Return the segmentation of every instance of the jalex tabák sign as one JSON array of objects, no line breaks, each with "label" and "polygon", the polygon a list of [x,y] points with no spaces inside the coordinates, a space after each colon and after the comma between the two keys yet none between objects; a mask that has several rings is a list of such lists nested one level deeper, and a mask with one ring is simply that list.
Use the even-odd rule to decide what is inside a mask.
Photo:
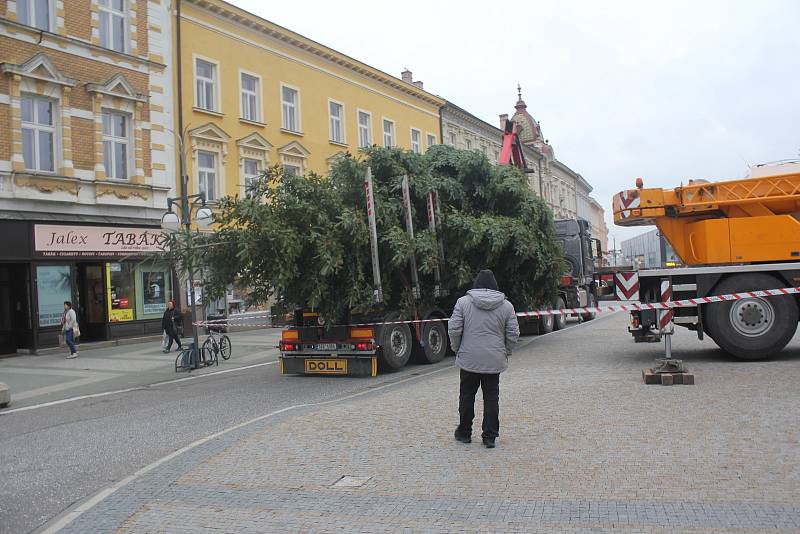
[{"label": "jalex tab\u00e1k sign", "polygon": [[41,256],[116,256],[163,251],[164,237],[161,229],[84,226],[60,225],[47,225],[35,224],[34,229],[34,242],[36,255]]}]

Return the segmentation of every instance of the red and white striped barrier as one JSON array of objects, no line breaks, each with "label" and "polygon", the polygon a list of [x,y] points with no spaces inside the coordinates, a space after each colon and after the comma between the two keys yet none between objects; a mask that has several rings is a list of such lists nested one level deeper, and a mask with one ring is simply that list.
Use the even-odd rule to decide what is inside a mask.
[{"label": "red and white striped barrier", "polygon": [[[671,324],[674,316],[674,312],[672,308],[666,308],[668,309],[659,310],[658,314],[659,316],[659,330],[663,333],[673,330]],[[660,302],[668,305],[668,304],[672,299],[672,282],[668,279],[662,279],[660,287]]]},{"label": "red and white striped barrier", "polygon": [[[760,298],[800,294],[800,287],[788,287],[790,288],[770,289],[760,290],[680,300],[649,303],[633,302],[623,304],[598,307],[588,307],[549,309],[521,312],[515,313],[519,317],[539,317],[549,315],[569,315],[593,313],[615,313],[623,311],[656,310],[669,310],[682,307],[691,307],[703,304],[740,300],[747,298]],[[231,318],[192,323],[197,326],[236,326],[237,322],[260,317],[271,317],[267,314],[262,315],[252,315],[237,321],[235,316]],[[412,324],[443,321],[447,321],[448,317],[441,319],[406,320],[386,322],[366,323],[337,326],[374,326],[405,323]],[[246,326],[262,326],[267,327],[272,325],[249,324]]]}]

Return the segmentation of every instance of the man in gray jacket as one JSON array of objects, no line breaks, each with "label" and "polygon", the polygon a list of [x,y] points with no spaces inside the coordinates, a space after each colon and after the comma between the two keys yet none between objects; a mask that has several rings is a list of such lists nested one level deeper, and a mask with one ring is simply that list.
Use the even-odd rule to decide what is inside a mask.
[{"label": "man in gray jacket", "polygon": [[458,300],[449,321],[448,330],[452,348],[456,354],[455,364],[460,368],[460,384],[459,407],[460,422],[455,432],[455,438],[462,443],[470,443],[474,416],[474,402],[478,387],[482,388],[484,403],[484,417],[482,427],[483,444],[488,448],[495,448],[495,440],[499,434],[499,375],[508,368],[508,359],[519,337],[519,326],[513,306],[498,289],[496,280],[491,270],[481,270],[475,279],[474,288]]}]

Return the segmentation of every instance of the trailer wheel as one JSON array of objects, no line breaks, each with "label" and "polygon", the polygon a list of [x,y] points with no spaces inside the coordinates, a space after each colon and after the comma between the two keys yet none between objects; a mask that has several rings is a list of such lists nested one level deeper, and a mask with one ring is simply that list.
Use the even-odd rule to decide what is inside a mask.
[{"label": "trailer wheel", "polygon": [[447,353],[449,343],[447,330],[443,321],[429,322],[423,323],[422,332],[422,340],[424,344],[421,355],[424,362],[431,364],[439,362],[443,360]]},{"label": "trailer wheel", "polygon": [[[708,332],[718,346],[735,357],[744,360],[759,360],[775,355],[785,347],[794,335],[798,324],[798,309],[793,296],[781,296],[761,298],[757,297],[705,305],[703,313]],[[779,288],[784,286],[778,279],[768,275],[757,273],[747,273],[733,276],[722,281],[715,291],[721,294],[758,290]]]},{"label": "trailer wheel", "polygon": [[552,315],[543,315],[538,318],[539,326],[539,334],[547,334],[553,332],[554,329],[555,319],[556,316]]},{"label": "trailer wheel", "polygon": [[[413,340],[411,331],[407,323],[397,323],[395,324],[387,324],[381,327],[379,342],[381,347],[380,354],[380,361],[387,369],[399,369],[406,365],[411,355],[413,346]],[[389,323],[398,319],[398,315],[392,314],[385,318],[385,322]]]},{"label": "trailer wheel", "polygon": [[[587,307],[596,307],[596,300],[594,295],[590,291],[587,295]],[[590,313],[581,314],[582,321],[590,321],[596,318],[596,312],[588,312]]]},{"label": "trailer wheel", "polygon": [[[554,320],[554,330],[563,330],[566,326],[566,314],[558,314],[553,316]],[[566,307],[565,303],[562,297],[558,297],[555,302],[554,307],[556,309],[562,309]]]}]

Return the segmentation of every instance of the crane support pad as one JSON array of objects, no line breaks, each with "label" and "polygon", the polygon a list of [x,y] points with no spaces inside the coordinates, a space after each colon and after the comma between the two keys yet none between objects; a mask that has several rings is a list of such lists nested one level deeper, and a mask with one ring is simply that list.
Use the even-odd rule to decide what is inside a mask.
[{"label": "crane support pad", "polygon": [[644,383],[650,385],[654,384],[667,385],[694,385],[694,375],[690,373],[656,373],[651,369],[644,369],[642,372],[642,376]]}]

